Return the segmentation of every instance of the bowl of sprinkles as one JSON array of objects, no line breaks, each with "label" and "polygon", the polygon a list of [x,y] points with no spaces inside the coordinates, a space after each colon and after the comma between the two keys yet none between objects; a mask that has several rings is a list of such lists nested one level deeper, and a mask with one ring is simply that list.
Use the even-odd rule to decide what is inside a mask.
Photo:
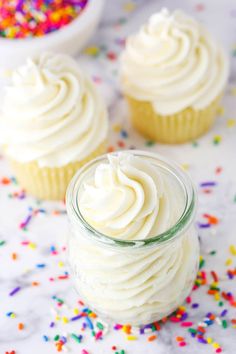
[{"label": "bowl of sprinkles", "polygon": [[43,51],[58,51],[73,55],[83,48],[94,32],[102,14],[104,0],[0,0],[0,66],[5,67],[14,67],[20,64],[26,57],[37,55]]}]

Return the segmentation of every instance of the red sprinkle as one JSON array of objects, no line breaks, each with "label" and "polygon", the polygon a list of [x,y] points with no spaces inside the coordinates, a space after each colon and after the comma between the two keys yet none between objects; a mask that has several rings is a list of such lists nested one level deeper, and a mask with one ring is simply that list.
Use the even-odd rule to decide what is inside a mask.
[{"label": "red sprinkle", "polygon": [[181,347],[186,346],[187,343],[183,341],[184,342],[179,342],[179,346]]},{"label": "red sprinkle", "polygon": [[181,325],[183,327],[191,327],[193,324],[193,322],[182,322]]}]

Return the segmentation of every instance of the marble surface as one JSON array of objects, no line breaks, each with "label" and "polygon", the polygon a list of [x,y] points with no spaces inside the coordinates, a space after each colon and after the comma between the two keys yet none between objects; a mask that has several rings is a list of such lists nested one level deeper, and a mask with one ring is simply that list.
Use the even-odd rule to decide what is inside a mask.
[{"label": "marble surface", "polygon": [[[236,205],[235,199],[236,193],[236,124],[236,95],[236,4],[234,0],[217,1],[211,0],[201,2],[178,0],[172,1],[138,0],[133,2],[108,0],[105,8],[103,20],[86,53],[77,58],[81,64],[91,75],[108,103],[111,123],[110,136],[110,147],[117,149],[133,147],[159,152],[185,166],[193,178],[198,188],[199,204],[197,219],[198,223],[206,223],[205,213],[213,215],[220,220],[216,225],[199,229],[201,244],[201,253],[205,261],[204,269],[210,282],[212,282],[210,271],[214,270],[220,277],[219,285],[222,291],[231,292],[236,295],[236,282],[226,276],[227,269],[235,269],[236,257],[229,252],[229,245],[236,245],[235,225]],[[73,288],[72,280],[67,276],[66,253],[67,220],[63,203],[40,203],[32,198],[20,196],[20,187],[15,184],[12,173],[5,160],[1,157],[0,165],[0,354],[14,350],[16,354],[49,354],[57,352],[53,339],[56,334],[68,336],[68,343],[64,349],[77,354],[82,353],[82,349],[86,349],[89,354],[113,354],[112,345],[116,345],[118,350],[125,349],[125,354],[175,354],[179,353],[206,354],[215,352],[213,346],[199,343],[178,323],[166,323],[157,334],[158,338],[151,342],[147,340],[148,335],[139,335],[136,341],[128,341],[124,333],[114,331],[112,327],[101,341],[95,341],[88,330],[81,332],[81,321],[64,323],[62,317],[73,318],[73,308],[82,308],[78,303],[78,297]],[[179,7],[184,9],[206,24],[224,44],[231,58],[231,70],[230,83],[223,101],[224,108],[218,118],[213,130],[196,142],[178,146],[153,145],[142,138],[132,129],[127,119],[127,108],[120,93],[117,77],[118,62],[117,57],[122,49],[126,35],[135,30],[152,12],[159,10],[162,6]],[[226,329],[215,323],[207,329],[207,336],[218,342],[226,354],[236,354],[235,330],[231,322],[231,318],[236,318],[236,310],[225,301],[223,307],[219,307],[218,302],[206,293],[210,286],[206,285],[193,292],[191,302],[200,304],[196,310],[187,305],[187,311],[194,328],[210,310],[218,317],[223,309],[229,309],[225,318],[228,324]],[[30,213],[30,207],[36,210],[25,231],[20,226]],[[71,333],[83,333],[83,342],[79,344],[69,337]],[[176,341],[176,336],[184,336],[187,346],[179,347]],[[214,181],[214,186],[208,188],[200,186],[201,182]],[[63,299],[65,305],[59,306],[53,296]],[[21,288],[14,296],[8,296],[17,287]],[[18,330],[19,322],[24,324],[24,330]],[[15,318],[7,316],[8,312],[14,312]],[[48,343],[43,340],[43,335],[49,336]],[[56,324],[54,328],[48,327],[53,320]],[[121,129],[128,133],[128,137],[124,137]],[[216,255],[210,255],[210,251],[216,251]],[[56,312],[61,319],[55,320]]]}]

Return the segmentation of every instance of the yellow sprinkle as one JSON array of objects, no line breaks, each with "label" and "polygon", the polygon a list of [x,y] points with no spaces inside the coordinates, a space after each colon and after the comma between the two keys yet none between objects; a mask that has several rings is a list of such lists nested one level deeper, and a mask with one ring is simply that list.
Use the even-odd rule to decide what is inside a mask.
[{"label": "yellow sprinkle", "polygon": [[230,258],[228,258],[225,263],[226,266],[228,266],[232,264],[232,259]]},{"label": "yellow sprinkle", "polygon": [[217,287],[219,283],[217,282],[213,282],[210,284],[214,287]]},{"label": "yellow sprinkle", "polygon": [[229,249],[230,253],[234,256],[236,256],[236,249],[234,245],[230,245]]},{"label": "yellow sprinkle", "polygon": [[180,306],[179,309],[181,311],[185,311],[186,309],[186,307],[184,306]]},{"label": "yellow sprinkle", "polygon": [[210,344],[213,342],[213,339],[210,337],[207,338],[207,343]]},{"label": "yellow sprinkle", "polygon": [[62,318],[58,315],[56,315],[55,320],[58,321]]},{"label": "yellow sprinkle", "polygon": [[222,141],[222,137],[219,135],[214,136],[214,140],[213,138],[215,144],[217,144],[221,142]]},{"label": "yellow sprinkle", "polygon": [[62,322],[65,324],[69,322],[68,318],[66,317],[62,317]]},{"label": "yellow sprinkle", "polygon": [[219,106],[217,109],[217,114],[221,116],[224,115],[225,111],[225,110],[223,106]]},{"label": "yellow sprinkle", "polygon": [[183,170],[187,171],[189,168],[189,164],[182,164],[181,166]]},{"label": "yellow sprinkle", "polygon": [[60,261],[58,264],[59,267],[64,267],[64,262]]},{"label": "yellow sprinkle", "polygon": [[132,335],[128,335],[127,338],[129,340],[137,340],[137,336]]},{"label": "yellow sprinkle", "polygon": [[87,47],[84,51],[85,54],[92,56],[97,56],[100,52],[100,48],[96,46],[89,46],[91,47]]},{"label": "yellow sprinkle", "polygon": [[75,308],[73,311],[74,314],[77,315],[79,314],[79,309]]},{"label": "yellow sprinkle", "polygon": [[233,328],[236,328],[236,325],[232,325]]},{"label": "yellow sprinkle", "polygon": [[32,249],[36,249],[36,244],[32,242],[30,242],[28,246],[28,247]]},{"label": "yellow sprinkle", "polygon": [[123,7],[124,11],[129,12],[130,12],[134,11],[136,7],[135,3],[134,3],[130,1],[126,3],[123,5]]},{"label": "yellow sprinkle", "polygon": [[221,346],[216,342],[215,342],[213,343],[212,344],[213,348],[217,349],[218,348]]},{"label": "yellow sprinkle", "polygon": [[112,128],[114,132],[120,132],[122,127],[121,126],[120,124],[114,124]]},{"label": "yellow sprinkle", "polygon": [[56,12],[55,12],[51,14],[51,20],[56,22],[60,20],[60,14]]},{"label": "yellow sprinkle", "polygon": [[221,300],[220,299],[220,294],[219,293],[215,293],[214,295],[214,299],[217,301]]},{"label": "yellow sprinkle", "polygon": [[227,127],[232,128],[230,127],[234,127],[236,123],[235,119],[228,119],[227,122]]},{"label": "yellow sprinkle", "polygon": [[13,312],[10,316],[10,318],[16,318],[15,312],[14,314]]}]

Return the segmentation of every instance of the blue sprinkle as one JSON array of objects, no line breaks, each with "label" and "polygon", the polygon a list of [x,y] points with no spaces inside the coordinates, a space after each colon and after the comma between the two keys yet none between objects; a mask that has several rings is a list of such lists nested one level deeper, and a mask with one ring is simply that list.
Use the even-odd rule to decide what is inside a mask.
[{"label": "blue sprinkle", "polygon": [[199,306],[199,304],[197,303],[193,303],[192,306],[192,308],[198,308]]},{"label": "blue sprinkle", "polygon": [[46,343],[47,342],[49,341],[49,337],[45,335],[43,335],[43,339]]},{"label": "blue sprinkle", "polygon": [[86,323],[87,321],[88,326],[92,331],[94,328],[93,324],[89,317],[85,317]]},{"label": "blue sprinkle", "polygon": [[127,138],[128,137],[128,133],[124,130],[120,130],[122,131],[120,133],[123,138]]},{"label": "blue sprinkle", "polygon": [[73,317],[72,316],[71,321],[75,321],[83,317],[82,315],[78,315]]},{"label": "blue sprinkle", "polygon": [[5,315],[9,317],[13,314],[13,312],[9,312]]},{"label": "blue sprinkle", "polygon": [[40,264],[37,264],[36,267],[38,268],[42,268],[46,267],[46,264],[42,264],[44,263]]}]

